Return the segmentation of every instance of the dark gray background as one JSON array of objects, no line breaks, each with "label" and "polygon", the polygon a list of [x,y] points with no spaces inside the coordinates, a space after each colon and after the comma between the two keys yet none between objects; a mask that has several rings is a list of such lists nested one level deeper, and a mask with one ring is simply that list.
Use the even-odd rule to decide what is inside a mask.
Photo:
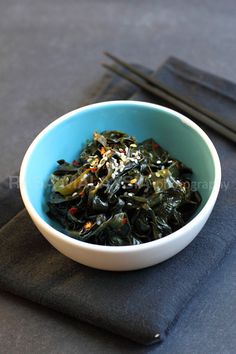
[{"label": "dark gray background", "polygon": [[[104,73],[100,65],[103,50],[108,50],[130,61],[141,63],[155,69],[170,55],[174,55],[198,67],[236,81],[236,1],[215,1],[180,0],[175,1],[113,0],[1,0],[0,7],[0,180],[10,175],[19,168],[24,152],[38,132],[57,117],[79,106]],[[235,353],[236,343],[236,327],[235,323],[236,303],[235,299],[236,287],[236,249],[233,249],[209,280],[182,314],[171,334],[163,344],[146,348],[66,317],[5,293],[0,293],[0,354],[75,353],[169,353],[173,354],[206,353]]]}]

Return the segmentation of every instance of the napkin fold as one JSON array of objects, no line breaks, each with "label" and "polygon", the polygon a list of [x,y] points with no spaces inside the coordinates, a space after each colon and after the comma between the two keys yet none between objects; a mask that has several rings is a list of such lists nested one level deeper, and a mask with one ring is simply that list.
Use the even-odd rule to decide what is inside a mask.
[{"label": "napkin fold", "polygon": [[[63,256],[52,247],[35,228],[20,200],[19,189],[9,187],[9,178],[0,187],[0,288],[99,327],[106,329],[140,343],[148,344],[162,340],[177,320],[184,308],[189,302],[201,285],[224,257],[236,239],[235,228],[236,185],[235,176],[235,146],[224,138],[202,125],[215,144],[220,156],[223,171],[222,186],[218,200],[211,216],[205,227],[193,242],[176,256],[156,266],[132,272],[108,272],[92,269],[79,264]],[[143,71],[152,75],[171,88],[193,99],[213,112],[220,114],[224,119],[235,123],[236,105],[236,84],[197,69],[175,58],[169,58],[156,72],[142,66]],[[119,99],[133,99],[153,102],[168,105],[164,102],[156,99],[115,75],[106,75],[102,85],[93,101],[101,101]]]}]

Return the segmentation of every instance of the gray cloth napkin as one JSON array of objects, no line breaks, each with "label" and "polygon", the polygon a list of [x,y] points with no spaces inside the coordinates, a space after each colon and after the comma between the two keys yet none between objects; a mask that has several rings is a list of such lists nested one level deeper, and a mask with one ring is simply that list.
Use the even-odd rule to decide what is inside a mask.
[{"label": "gray cloth napkin", "polygon": [[[177,320],[183,310],[208,276],[225,256],[236,239],[235,228],[236,185],[235,178],[235,146],[224,138],[203,126],[215,144],[220,156],[223,173],[222,186],[218,200],[211,216],[205,227],[194,241],[180,253],[171,259],[156,266],[139,271],[114,273],[91,269],[68,259],[52,248],[36,229],[20,201],[18,189],[9,189],[7,181],[0,186],[0,266],[0,287],[6,290],[81,320],[103,328],[141,343],[148,344],[162,340]],[[220,113],[227,120],[235,122],[236,106],[236,85],[232,83],[194,68],[176,58],[170,58],[154,74],[147,68],[141,69],[151,74],[170,87],[190,97],[213,112]],[[135,99],[165,104],[141,91],[132,85],[114,75],[106,75],[105,81],[96,97],[91,101],[99,101],[111,99]]]}]

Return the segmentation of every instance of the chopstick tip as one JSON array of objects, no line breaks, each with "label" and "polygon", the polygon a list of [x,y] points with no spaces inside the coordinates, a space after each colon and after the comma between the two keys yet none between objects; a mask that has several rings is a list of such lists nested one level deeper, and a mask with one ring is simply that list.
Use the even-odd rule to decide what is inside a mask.
[{"label": "chopstick tip", "polygon": [[108,57],[112,59],[115,57],[108,51],[104,51],[103,54]]},{"label": "chopstick tip", "polygon": [[100,65],[105,68],[109,68],[110,66],[107,64],[103,62],[101,62]]}]

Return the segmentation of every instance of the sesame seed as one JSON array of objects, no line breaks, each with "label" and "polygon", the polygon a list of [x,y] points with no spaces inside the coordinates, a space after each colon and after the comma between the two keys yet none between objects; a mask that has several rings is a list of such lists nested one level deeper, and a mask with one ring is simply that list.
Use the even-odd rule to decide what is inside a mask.
[{"label": "sesame seed", "polygon": [[126,161],[127,160],[126,156],[122,153],[121,152],[120,157],[122,161]]},{"label": "sesame seed", "polygon": [[138,181],[136,180],[138,179],[134,178],[131,180],[130,181],[131,184],[134,184]]},{"label": "sesame seed", "polygon": [[85,229],[88,230],[92,227],[92,222],[91,221],[87,221],[84,226]]},{"label": "sesame seed", "polygon": [[78,192],[74,192],[72,195],[73,198],[75,196],[78,195]]},{"label": "sesame seed", "polygon": [[128,193],[128,196],[132,197],[134,194],[135,193]]}]

